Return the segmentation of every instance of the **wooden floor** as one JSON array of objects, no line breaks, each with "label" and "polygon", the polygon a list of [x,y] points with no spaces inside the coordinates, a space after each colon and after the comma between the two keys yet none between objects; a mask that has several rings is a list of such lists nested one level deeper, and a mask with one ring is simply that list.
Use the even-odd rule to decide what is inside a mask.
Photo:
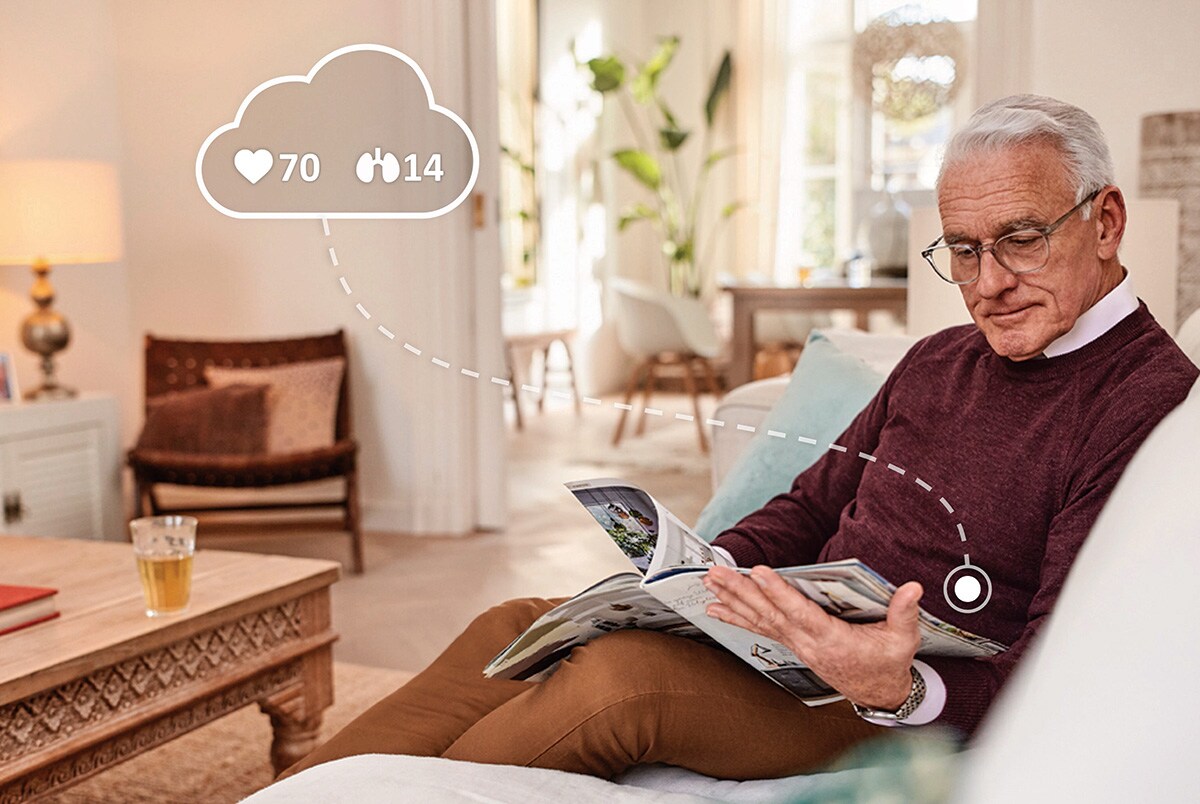
[{"label": "wooden floor", "polygon": [[[361,576],[345,575],[333,588],[334,627],[342,639],[334,646],[337,660],[411,671],[421,670],[483,609],[513,597],[569,595],[606,576],[629,568],[630,564],[562,484],[568,481],[601,476],[617,477],[639,483],[686,522],[693,522],[709,496],[709,459],[699,451],[694,425],[665,418],[650,418],[644,437],[626,439],[616,451],[609,444],[617,413],[610,405],[600,408],[585,407],[580,417],[564,402],[548,399],[545,414],[527,413],[524,432],[509,431],[509,488],[511,524],[505,531],[462,537],[416,537],[398,533],[367,533],[366,546],[367,572]],[[206,542],[210,546],[349,560],[348,540],[303,533],[285,541],[234,534]],[[689,410],[686,396],[664,394],[656,398],[655,405],[670,410]],[[711,413],[713,401],[708,397],[705,413]]]}]

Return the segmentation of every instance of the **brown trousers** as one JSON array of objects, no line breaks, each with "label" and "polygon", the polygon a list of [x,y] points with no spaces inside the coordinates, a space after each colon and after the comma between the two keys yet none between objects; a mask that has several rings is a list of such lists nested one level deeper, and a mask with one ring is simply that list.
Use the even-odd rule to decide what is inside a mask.
[{"label": "brown trousers", "polygon": [[480,673],[485,664],[557,601],[519,598],[493,608],[478,617],[426,670],[361,715],[284,775],[339,758],[366,753],[406,754],[567,770],[609,778],[639,763],[665,763],[726,779],[770,778],[815,770],[852,745],[887,730],[859,719],[846,701],[811,709],[766,679],[734,655],[686,639],[653,632],[630,630],[610,634],[575,649],[550,678],[540,683],[486,679]]}]

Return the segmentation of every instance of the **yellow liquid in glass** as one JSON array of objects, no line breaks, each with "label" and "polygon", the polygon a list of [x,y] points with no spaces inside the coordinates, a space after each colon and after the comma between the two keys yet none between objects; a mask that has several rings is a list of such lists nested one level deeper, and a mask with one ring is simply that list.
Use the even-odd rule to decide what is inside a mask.
[{"label": "yellow liquid in glass", "polygon": [[190,593],[193,556],[136,556],[137,563],[147,605],[147,612],[151,616],[183,610],[187,606]]}]

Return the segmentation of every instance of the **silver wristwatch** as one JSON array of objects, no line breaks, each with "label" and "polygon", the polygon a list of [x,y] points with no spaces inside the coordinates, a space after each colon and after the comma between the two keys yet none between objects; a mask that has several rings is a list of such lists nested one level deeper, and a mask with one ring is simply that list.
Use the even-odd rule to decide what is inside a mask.
[{"label": "silver wristwatch", "polygon": [[924,700],[926,693],[926,683],[918,670],[914,667],[910,667],[912,678],[912,687],[909,695],[899,708],[894,711],[881,710],[867,707],[851,702],[855,712],[862,718],[868,718],[901,721],[911,716]]}]

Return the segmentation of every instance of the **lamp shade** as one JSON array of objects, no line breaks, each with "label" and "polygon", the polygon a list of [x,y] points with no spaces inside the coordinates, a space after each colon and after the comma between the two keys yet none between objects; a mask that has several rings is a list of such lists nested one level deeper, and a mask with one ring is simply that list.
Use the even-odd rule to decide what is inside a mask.
[{"label": "lamp shade", "polygon": [[113,262],[122,256],[122,233],[117,172],[114,165],[92,161],[31,160],[27,161],[0,161],[0,264],[30,265],[39,260],[58,265]]}]

